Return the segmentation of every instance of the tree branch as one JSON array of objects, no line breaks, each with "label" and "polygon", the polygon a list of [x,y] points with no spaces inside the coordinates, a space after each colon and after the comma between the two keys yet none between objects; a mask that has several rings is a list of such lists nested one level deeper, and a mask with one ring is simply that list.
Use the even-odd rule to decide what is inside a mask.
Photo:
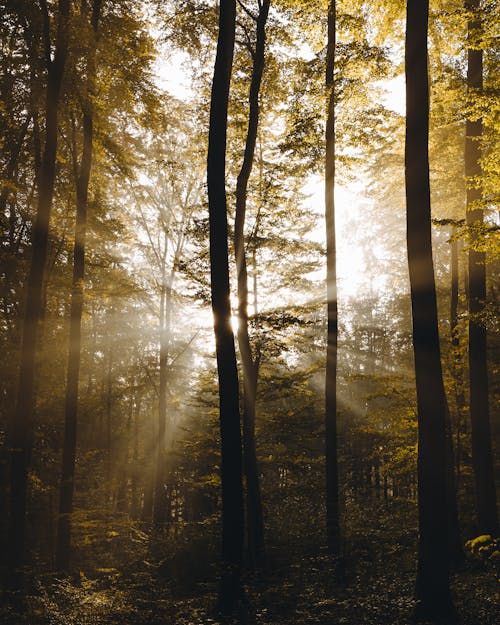
[{"label": "tree branch", "polygon": [[[258,18],[240,1],[242,0],[237,0],[238,5],[239,5],[248,16],[256,22]],[[261,1],[259,0],[258,5],[259,3],[259,9],[261,6]]]}]

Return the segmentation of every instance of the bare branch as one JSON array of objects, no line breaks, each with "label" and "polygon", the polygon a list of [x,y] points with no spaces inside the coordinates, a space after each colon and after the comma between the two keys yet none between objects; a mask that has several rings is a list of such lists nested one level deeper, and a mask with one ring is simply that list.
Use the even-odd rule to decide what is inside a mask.
[{"label": "bare branch", "polygon": [[188,349],[195,339],[196,339],[200,332],[199,328],[188,342],[172,359],[169,364],[169,367],[171,367]]},{"label": "bare branch", "polygon": [[247,28],[243,23],[237,20],[237,24],[242,30],[245,36],[245,41],[239,39],[235,39],[235,41],[247,49],[251,56],[253,60],[255,56],[255,52],[252,40]]},{"label": "bare branch", "polygon": [[[248,16],[255,21],[257,21],[258,18],[240,1],[242,0],[237,0],[238,5],[239,5]],[[261,5],[260,0],[259,1],[259,8]]]}]

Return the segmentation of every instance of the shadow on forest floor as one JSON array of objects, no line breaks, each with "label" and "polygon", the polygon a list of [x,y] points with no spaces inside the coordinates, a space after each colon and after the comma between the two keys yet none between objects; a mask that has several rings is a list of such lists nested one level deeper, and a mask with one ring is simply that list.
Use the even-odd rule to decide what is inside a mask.
[{"label": "shadow on forest floor", "polygon": [[[270,572],[247,578],[245,586],[245,598],[239,616],[223,625],[394,625],[412,625],[414,571],[398,547],[385,554],[379,552],[372,558],[369,551],[358,546],[355,554],[350,554],[344,578],[339,581],[332,561],[326,556],[275,557]],[[158,575],[158,570],[137,566],[134,571],[102,570],[100,576],[90,579],[81,573],[79,579],[54,580],[44,583],[38,581],[34,592],[27,596],[24,614],[4,608],[0,614],[2,625],[208,625],[220,622],[213,613],[216,597],[216,581],[197,582],[184,589]],[[452,577],[453,594],[461,625],[497,625],[498,599],[495,576],[473,563],[468,563],[461,571]]]},{"label": "shadow on forest floor", "polygon": [[[416,539],[416,520],[412,506],[374,509],[377,521],[376,525],[352,505],[341,573],[335,561],[316,549],[321,537],[313,531],[284,539],[285,534],[270,535],[266,569],[244,577],[245,596],[236,619],[226,621],[221,625],[413,625]],[[76,553],[80,563],[74,577],[57,579],[53,575],[38,573],[21,611],[6,607],[0,608],[0,625],[213,625],[221,622],[214,613],[217,600],[217,533],[207,526],[197,526],[168,538],[163,534],[149,533],[131,525],[127,534],[114,530],[107,548],[93,545]],[[499,601],[498,575],[481,561],[469,559],[451,578],[453,598],[459,618],[458,625],[497,625]],[[75,545],[83,545],[84,541],[76,540]]]}]

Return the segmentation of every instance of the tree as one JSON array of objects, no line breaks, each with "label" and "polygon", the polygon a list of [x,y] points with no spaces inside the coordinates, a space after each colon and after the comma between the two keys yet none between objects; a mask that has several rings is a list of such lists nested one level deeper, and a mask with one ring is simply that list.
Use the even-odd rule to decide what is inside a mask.
[{"label": "tree", "polygon": [[225,181],[225,162],[228,104],[235,36],[236,0],[221,0],[219,11],[219,30],[211,96],[207,172],[209,211],[211,290],[219,385],[221,450],[222,510],[222,575],[220,595],[220,607],[223,612],[231,612],[240,594],[240,579],[242,558],[243,530],[242,456],[239,405],[239,394],[234,337],[230,322],[231,318],[228,254],[228,238]]},{"label": "tree", "polygon": [[[56,559],[56,567],[61,570],[68,569],[70,558],[71,536],[71,516],[73,509],[73,497],[77,434],[78,395],[81,348],[81,333],[83,302],[83,285],[85,269],[85,245],[87,222],[88,193],[92,162],[94,123],[94,116],[92,100],[95,96],[95,51],[97,44],[98,27],[101,8],[101,0],[94,0],[90,17],[90,32],[88,36],[87,67],[87,82],[82,111],[83,139],[83,150],[79,165],[75,144],[73,150],[73,157],[76,188],[76,212],[70,321],[69,347],[65,405],[65,425],[61,477]],[[88,10],[82,4],[83,14]]]},{"label": "tree", "polygon": [[30,464],[33,430],[35,356],[39,323],[42,312],[42,290],[48,243],[49,222],[54,190],[57,145],[59,101],[68,48],[70,0],[59,0],[57,7],[57,29],[53,59],[50,31],[50,17],[46,0],[40,0],[40,7],[42,13],[44,48],[47,77],[45,116],[45,143],[40,171],[38,203],[33,232],[32,254],[27,289],[16,411],[10,428],[11,472],[9,535],[7,562],[7,586],[15,588],[21,583],[21,567],[24,559],[28,469]]},{"label": "tree", "polygon": [[256,403],[260,354],[253,355],[249,334],[248,303],[248,275],[244,229],[245,223],[248,184],[253,165],[259,122],[259,94],[265,60],[266,24],[271,0],[262,0],[259,4],[259,11],[256,17],[248,9],[246,11],[256,23],[256,35],[255,48],[248,44],[253,61],[249,100],[248,124],[243,161],[237,178],[236,193],[236,206],[234,232],[234,244],[237,273],[238,303],[238,344],[241,357],[243,380],[243,457],[246,488],[248,551],[249,561],[253,564],[259,563],[264,558],[264,532],[255,436],[255,425]]},{"label": "tree", "polygon": [[338,326],[336,262],[335,211],[334,197],[335,177],[335,84],[334,79],[336,32],[336,0],[331,0],[328,9],[328,35],[326,69],[326,92],[327,104],[325,174],[325,207],[327,258],[327,352],[325,393],[326,483],[326,518],[328,547],[331,554],[338,555],[340,548],[340,531],[338,483],[337,440],[337,360]]},{"label": "tree", "polygon": [[448,577],[446,483],[446,449],[445,438],[446,402],[442,374],[438,326],[437,303],[432,254],[428,143],[429,125],[429,91],[427,58],[428,1],[408,0],[407,9],[405,60],[406,94],[405,174],[407,213],[407,239],[413,323],[413,338],[418,414],[418,493],[419,527],[418,561],[416,591],[418,617],[447,618],[452,612]]},{"label": "tree", "polygon": [[147,172],[148,182],[132,188],[135,209],[139,214],[138,225],[146,238],[146,242],[138,243],[147,262],[147,281],[158,295],[159,346],[158,423],[158,437],[154,494],[153,517],[156,526],[161,527],[170,517],[167,489],[167,445],[172,439],[172,419],[168,416],[167,403],[173,384],[171,366],[173,358],[172,322],[176,301],[175,283],[180,266],[184,265],[182,258],[185,252],[186,239],[192,222],[192,217],[200,201],[201,192],[200,165],[192,149],[193,130],[188,121],[176,124],[175,120],[185,120],[194,112],[180,102],[170,101],[166,107],[156,131],[143,146],[141,171]]},{"label": "tree", "polygon": [[[467,116],[466,123],[465,152],[465,172],[468,180],[467,191],[466,221],[471,233],[471,243],[468,253],[468,324],[469,334],[468,345],[472,458],[475,481],[477,518],[479,533],[497,535],[499,531],[489,415],[487,355],[487,332],[482,315],[486,298],[486,283],[485,252],[474,248],[483,223],[481,180],[482,171],[481,162],[482,117],[476,112]],[[479,96],[483,87],[483,53],[480,47],[481,20],[479,15],[480,7],[480,0],[467,0],[465,4],[468,12],[467,88],[471,96]]]}]

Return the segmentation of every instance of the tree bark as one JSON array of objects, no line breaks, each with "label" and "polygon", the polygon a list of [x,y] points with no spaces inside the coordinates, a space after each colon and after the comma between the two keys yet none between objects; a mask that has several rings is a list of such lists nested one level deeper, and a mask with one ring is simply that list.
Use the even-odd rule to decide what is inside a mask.
[{"label": "tree bark", "polygon": [[[169,231],[168,227],[164,224],[164,246],[161,261],[161,276],[162,284],[161,289],[160,312],[160,369],[159,392],[159,431],[155,488],[155,497],[153,517],[154,522],[158,527],[169,520],[169,499],[167,485],[167,448],[170,423],[167,412],[168,370],[168,364],[171,330],[172,306],[172,297],[175,279],[179,261],[182,253],[185,239],[185,230],[179,232],[170,270],[167,277],[166,265]],[[184,208],[182,221],[186,225],[188,208],[187,200]]]},{"label": "tree bark", "polygon": [[248,324],[248,277],[244,230],[246,210],[248,183],[253,165],[259,120],[259,95],[265,61],[266,25],[271,0],[264,0],[259,6],[259,12],[256,22],[256,42],[253,57],[252,75],[249,96],[249,113],[247,134],[243,162],[237,180],[234,243],[237,271],[238,301],[238,342],[241,358],[243,378],[243,459],[246,484],[248,559],[251,567],[263,562],[265,552],[263,519],[255,436],[256,397],[258,381],[259,358],[253,356],[250,342]]},{"label": "tree bark", "polygon": [[[455,566],[460,565],[464,559],[460,529],[458,509],[458,476],[460,464],[460,432],[463,403],[460,399],[458,393],[455,394],[457,406],[456,421],[456,443],[454,447],[452,420],[449,408],[446,415],[447,479],[448,499],[449,547],[450,565]],[[458,326],[458,245],[456,240],[451,241],[451,283],[450,306],[450,337],[452,356],[453,375],[456,383],[462,388],[460,377],[461,366],[458,351],[459,347]]]},{"label": "tree bark", "polygon": [[461,445],[461,435],[464,428],[464,412],[465,404],[463,370],[463,365],[460,350],[460,341],[458,323],[459,270],[458,255],[458,241],[454,238],[451,242],[451,286],[450,309],[450,338],[452,353],[452,361],[454,385],[454,390],[456,406],[456,432],[455,455],[455,468],[456,482],[457,490],[460,479],[461,469],[461,458],[462,454]]},{"label": "tree bark", "polygon": [[166,259],[168,243],[168,231],[165,225],[164,242],[161,271],[160,317],[159,324],[160,328],[159,389],[158,428],[157,462],[155,480],[155,490],[153,514],[153,521],[158,527],[166,521],[166,510],[165,467],[166,460],[165,455],[167,407],[166,405],[167,383],[168,335],[166,316],[166,309],[169,304],[167,297]]},{"label": "tree bark", "polygon": [[139,516],[138,480],[139,464],[139,429],[140,407],[141,398],[140,393],[134,391],[133,429],[132,461],[131,482],[131,496],[130,515],[133,520],[137,520]]},{"label": "tree bark", "polygon": [[[485,253],[475,250],[471,247],[468,253],[468,290],[469,336],[468,345],[472,455],[473,470],[475,479],[477,520],[479,533],[497,535],[499,531],[489,415],[487,356],[487,333],[483,322],[479,317],[483,310],[486,297],[486,284]],[[465,155],[465,172],[468,179],[466,204],[466,222],[470,229],[472,244],[477,236],[477,231],[483,223],[483,211],[480,205],[482,193],[479,180],[482,174],[480,159],[481,153],[482,119],[468,119],[466,121]],[[483,86],[483,51],[469,47],[468,52],[467,79],[467,87],[470,94],[481,91]],[[465,6],[472,13],[468,23],[468,35],[470,39],[476,38],[481,27],[479,15],[480,5],[479,0],[467,0]]]},{"label": "tree bark", "polygon": [[[42,296],[43,278],[47,255],[49,223],[54,190],[58,126],[58,113],[61,86],[67,57],[70,4],[70,0],[59,0],[57,12],[58,20],[54,59],[51,58],[50,39],[46,38],[47,83],[45,119],[46,137],[41,166],[38,203],[33,232],[32,254],[27,289],[18,390],[15,414],[10,429],[11,479],[6,584],[8,588],[15,589],[22,585],[21,567],[24,561],[28,470],[30,465],[33,434],[34,389],[35,358],[38,328],[42,310]],[[47,23],[49,18],[45,1],[40,3]]]},{"label": "tree bark", "polygon": [[[143,498],[141,514],[141,521],[149,524],[152,520],[154,503],[154,489],[155,475],[154,460],[148,460],[148,456],[146,454],[145,463],[145,468]],[[156,448],[157,440],[157,436],[154,426],[152,430],[150,442],[150,447],[151,453]],[[151,410],[154,408],[151,405]]]},{"label": "tree bark", "polygon": [[105,405],[106,409],[105,416],[105,440],[106,458],[105,462],[106,466],[106,482],[104,492],[105,505],[111,506],[112,498],[112,427],[113,397],[113,380],[112,375],[114,356],[114,352],[112,340],[110,334],[108,336],[108,355],[106,367],[105,390]]},{"label": "tree bark", "polygon": [[446,400],[445,413],[445,431],[446,453],[446,477],[447,499],[448,531],[448,545],[449,565],[455,567],[463,563],[465,555],[463,551],[461,537],[457,498],[457,484],[455,470],[455,452],[453,442],[452,422],[448,404]]},{"label": "tree bark", "polygon": [[233,331],[231,327],[230,289],[229,282],[227,209],[225,183],[225,161],[229,92],[234,48],[236,7],[235,0],[221,0],[219,11],[219,31],[211,97],[207,174],[209,210],[210,240],[211,290],[219,385],[221,449],[222,511],[222,576],[219,600],[220,610],[225,613],[233,611],[241,592],[241,574],[243,535],[242,453],[240,424],[238,379]]},{"label": "tree bark", "polygon": [[93,37],[89,44],[88,59],[88,92],[86,101],[83,106],[83,145],[82,156],[76,183],[76,216],[73,258],[73,273],[71,303],[69,347],[65,404],[65,425],[61,476],[56,559],[56,567],[60,570],[67,570],[70,562],[71,542],[71,518],[73,506],[74,478],[77,440],[78,394],[81,353],[81,329],[84,294],[83,288],[85,269],[85,247],[88,201],[88,192],[92,163],[94,117],[92,101],[95,78],[95,51],[101,5],[101,0],[94,0],[91,18],[91,24]]},{"label": "tree bark", "polygon": [[406,85],[406,117],[405,172],[407,212],[407,238],[413,324],[413,337],[418,417],[418,490],[419,527],[418,563],[416,589],[418,618],[434,618],[447,617],[453,612],[449,590],[448,563],[448,538],[446,492],[446,450],[445,437],[446,403],[442,374],[438,328],[437,304],[432,253],[428,146],[429,126],[429,93],[427,59],[428,0],[407,0],[407,16],[405,61]]},{"label": "tree bark", "polygon": [[336,0],[330,0],[328,11],[328,32],[326,74],[327,119],[325,136],[326,142],[325,169],[325,209],[327,264],[327,348],[325,394],[325,459],[326,481],[326,522],[328,551],[333,555],[340,555],[340,518],[338,484],[337,418],[337,354],[338,330],[335,217],[334,189],[335,185],[335,102],[334,73],[336,34]]}]

